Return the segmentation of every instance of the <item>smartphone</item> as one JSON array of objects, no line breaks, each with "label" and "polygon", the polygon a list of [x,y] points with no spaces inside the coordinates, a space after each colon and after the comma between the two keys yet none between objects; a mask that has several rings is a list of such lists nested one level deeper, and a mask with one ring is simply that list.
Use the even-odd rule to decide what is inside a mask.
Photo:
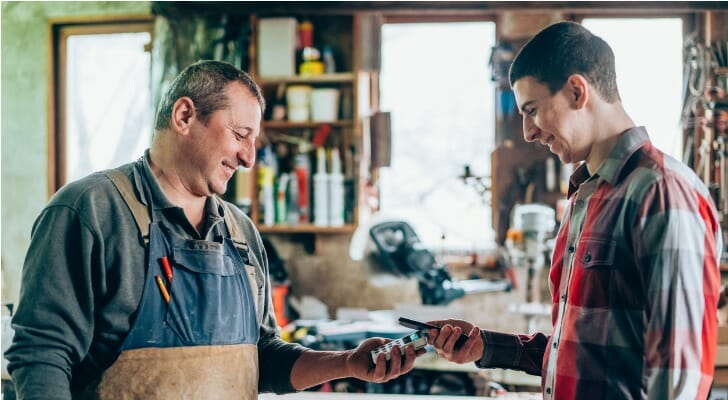
[{"label": "smartphone", "polygon": [[[413,329],[420,330],[440,329],[440,327],[422,322],[410,319],[403,317],[399,317],[398,321],[400,325]],[[455,349],[463,345],[463,344],[469,337],[463,333],[462,333],[458,339],[455,344]]]},{"label": "smartphone", "polygon": [[427,339],[424,333],[420,331],[417,331],[400,339],[394,340],[374,349],[370,353],[372,362],[376,364],[378,355],[381,353],[385,353],[386,360],[389,361],[391,358],[391,352],[397,348],[401,354],[404,355],[406,347],[414,347],[415,351],[419,350],[427,345]]}]

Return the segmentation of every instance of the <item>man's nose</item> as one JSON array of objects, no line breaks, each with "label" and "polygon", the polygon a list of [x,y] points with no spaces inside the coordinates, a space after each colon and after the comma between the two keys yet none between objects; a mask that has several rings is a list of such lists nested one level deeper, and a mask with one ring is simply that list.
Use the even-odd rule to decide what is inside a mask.
[{"label": "man's nose", "polygon": [[538,136],[539,130],[533,122],[530,117],[523,115],[523,130],[524,140],[527,142],[532,142],[537,140]]},{"label": "man's nose", "polygon": [[239,164],[246,168],[252,168],[255,162],[256,156],[256,151],[254,143],[247,143],[246,141],[243,145],[239,151],[238,150],[237,156]]}]

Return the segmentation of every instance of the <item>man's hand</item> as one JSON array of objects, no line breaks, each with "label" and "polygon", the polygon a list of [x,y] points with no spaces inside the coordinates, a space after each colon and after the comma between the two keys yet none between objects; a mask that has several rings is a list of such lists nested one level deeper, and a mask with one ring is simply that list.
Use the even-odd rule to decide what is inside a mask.
[{"label": "man's hand", "polygon": [[[429,338],[428,341],[437,351],[440,356],[450,361],[461,364],[470,362],[474,362],[482,358],[484,348],[484,344],[478,327],[471,323],[463,320],[447,319],[449,320],[437,320],[428,322],[428,324],[442,327],[438,330],[432,329],[428,331]],[[461,346],[455,349],[455,344],[462,333],[464,333],[470,338]]]},{"label": "man's hand", "polygon": [[397,377],[410,371],[413,367],[414,362],[417,356],[424,353],[425,349],[420,349],[417,353],[412,346],[406,347],[404,357],[397,350],[391,351],[391,359],[387,362],[384,354],[379,354],[376,365],[371,362],[370,351],[392,340],[380,338],[371,338],[364,341],[355,349],[350,352],[346,360],[346,365],[350,376],[366,381],[373,382],[385,382]]}]

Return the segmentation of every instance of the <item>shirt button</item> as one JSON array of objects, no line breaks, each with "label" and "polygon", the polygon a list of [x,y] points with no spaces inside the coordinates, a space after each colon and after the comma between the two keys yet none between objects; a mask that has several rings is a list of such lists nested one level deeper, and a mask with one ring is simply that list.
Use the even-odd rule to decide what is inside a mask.
[{"label": "shirt button", "polygon": [[570,246],[569,246],[568,250],[570,253],[574,253],[575,249],[576,248],[572,245]]},{"label": "shirt button", "polygon": [[587,262],[590,262],[592,258],[590,254],[586,254],[584,259],[586,263]]},{"label": "shirt button", "polygon": [[566,299],[566,295],[564,294],[560,296],[561,300],[565,300]]},{"label": "shirt button", "polygon": [[546,388],[546,393],[549,394],[551,393],[551,389],[550,388]]}]

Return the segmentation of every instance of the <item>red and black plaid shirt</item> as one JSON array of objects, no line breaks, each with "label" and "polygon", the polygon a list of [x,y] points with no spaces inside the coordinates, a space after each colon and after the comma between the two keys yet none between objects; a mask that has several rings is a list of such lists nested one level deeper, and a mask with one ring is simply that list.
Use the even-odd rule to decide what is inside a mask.
[{"label": "red and black plaid shirt", "polygon": [[542,377],[544,399],[567,399],[706,398],[712,381],[717,341],[717,305],[720,282],[718,262],[722,241],[717,212],[705,186],[687,166],[664,154],[653,146],[642,127],[627,130],[596,173],[590,177],[584,164],[572,175],[568,194],[569,204],[557,236],[549,279],[552,296],[552,334],[514,335],[483,330],[486,348],[478,366],[520,369]]}]

